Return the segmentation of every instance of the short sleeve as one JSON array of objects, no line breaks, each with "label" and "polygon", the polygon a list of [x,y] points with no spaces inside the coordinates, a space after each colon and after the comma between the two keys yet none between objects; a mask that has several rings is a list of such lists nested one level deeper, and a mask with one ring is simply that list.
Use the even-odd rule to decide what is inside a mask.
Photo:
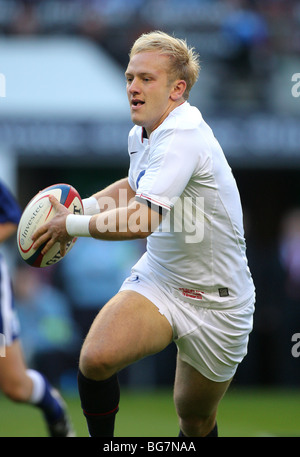
[{"label": "short sleeve", "polygon": [[173,207],[176,201],[181,195],[199,164],[199,145],[197,141],[197,133],[193,130],[184,130],[168,129],[161,132],[157,135],[150,148],[148,165],[143,174],[139,180],[136,192],[136,197],[148,200],[150,202],[169,210]]}]

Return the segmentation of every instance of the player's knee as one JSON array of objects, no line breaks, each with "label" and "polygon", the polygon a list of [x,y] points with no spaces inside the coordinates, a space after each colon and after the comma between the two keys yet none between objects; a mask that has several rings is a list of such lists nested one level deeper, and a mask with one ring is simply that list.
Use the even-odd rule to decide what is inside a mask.
[{"label": "player's knee", "polygon": [[1,385],[1,389],[5,396],[9,398],[11,400],[15,402],[26,402],[28,399],[28,393],[25,387],[24,383],[21,382],[21,380],[15,379],[9,379]]},{"label": "player's knee", "polygon": [[196,437],[206,436],[211,430],[214,426],[215,422],[215,414],[211,415],[201,415],[189,414],[185,414],[179,417],[179,422],[180,428],[183,432],[185,436]]},{"label": "player's knee", "polygon": [[179,417],[179,425],[185,436],[198,436],[202,433],[203,426],[205,423],[205,418],[201,418],[194,416],[187,416],[185,417]]},{"label": "player's knee", "polygon": [[108,355],[101,351],[98,351],[91,347],[83,347],[80,355],[79,366],[80,370],[84,376],[90,379],[99,380],[103,380],[108,378],[116,372],[113,361],[109,357]]}]

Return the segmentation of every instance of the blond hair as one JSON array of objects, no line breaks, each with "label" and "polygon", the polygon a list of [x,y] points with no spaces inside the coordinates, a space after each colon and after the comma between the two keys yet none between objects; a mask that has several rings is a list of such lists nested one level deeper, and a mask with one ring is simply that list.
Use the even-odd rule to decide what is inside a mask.
[{"label": "blond hair", "polygon": [[170,82],[180,79],[184,80],[187,86],[183,98],[188,99],[190,91],[193,86],[196,82],[198,78],[200,70],[199,56],[192,47],[189,48],[185,40],[180,39],[173,37],[162,31],[153,31],[141,35],[134,43],[129,54],[130,59],[136,54],[143,52],[151,52],[155,51],[167,56],[170,58],[170,65],[169,69],[170,77]]}]

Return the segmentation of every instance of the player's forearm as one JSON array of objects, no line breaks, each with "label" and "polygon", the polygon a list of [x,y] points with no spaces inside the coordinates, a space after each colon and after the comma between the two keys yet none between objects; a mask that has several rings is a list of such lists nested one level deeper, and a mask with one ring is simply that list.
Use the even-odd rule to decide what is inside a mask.
[{"label": "player's forearm", "polygon": [[111,240],[113,241],[143,238],[149,235],[148,224],[144,223],[142,226],[134,215],[136,210],[129,207],[122,207],[115,210],[110,210],[98,215],[92,217],[89,226],[89,231],[91,236],[98,239]]},{"label": "player's forearm", "polygon": [[104,189],[94,194],[90,198],[83,199],[84,213],[90,215],[97,214],[101,212],[109,210],[112,206],[117,207],[127,206],[129,201],[134,197],[135,193],[131,188],[128,182],[128,178],[124,178],[110,185]]},{"label": "player's forearm", "polygon": [[152,211],[146,204],[141,204],[134,201],[127,207],[115,208],[99,214],[91,216],[82,216],[68,215],[66,223],[66,230],[70,236],[90,236],[97,239],[110,240],[124,240],[142,238],[149,236],[157,227],[161,221],[161,217],[156,211]]},{"label": "player's forearm", "polygon": [[101,199],[109,197],[110,198],[114,199],[117,207],[122,206],[123,206],[124,200],[120,201],[120,191],[126,191],[127,195],[126,206],[132,197],[134,197],[135,193],[130,186],[128,180],[127,176],[126,178],[121,179],[110,185],[104,189],[94,194],[93,197],[97,199],[100,205],[101,203]]}]

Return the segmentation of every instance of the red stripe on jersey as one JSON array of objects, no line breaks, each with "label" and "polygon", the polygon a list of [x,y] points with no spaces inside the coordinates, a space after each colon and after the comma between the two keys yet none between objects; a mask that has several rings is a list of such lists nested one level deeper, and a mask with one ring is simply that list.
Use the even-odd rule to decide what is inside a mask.
[{"label": "red stripe on jersey", "polygon": [[160,206],[168,209],[169,211],[171,208],[171,206],[154,199],[153,198],[146,195],[142,193],[136,193],[136,197],[140,197],[141,198],[146,199],[151,202],[152,202],[158,206]]}]

